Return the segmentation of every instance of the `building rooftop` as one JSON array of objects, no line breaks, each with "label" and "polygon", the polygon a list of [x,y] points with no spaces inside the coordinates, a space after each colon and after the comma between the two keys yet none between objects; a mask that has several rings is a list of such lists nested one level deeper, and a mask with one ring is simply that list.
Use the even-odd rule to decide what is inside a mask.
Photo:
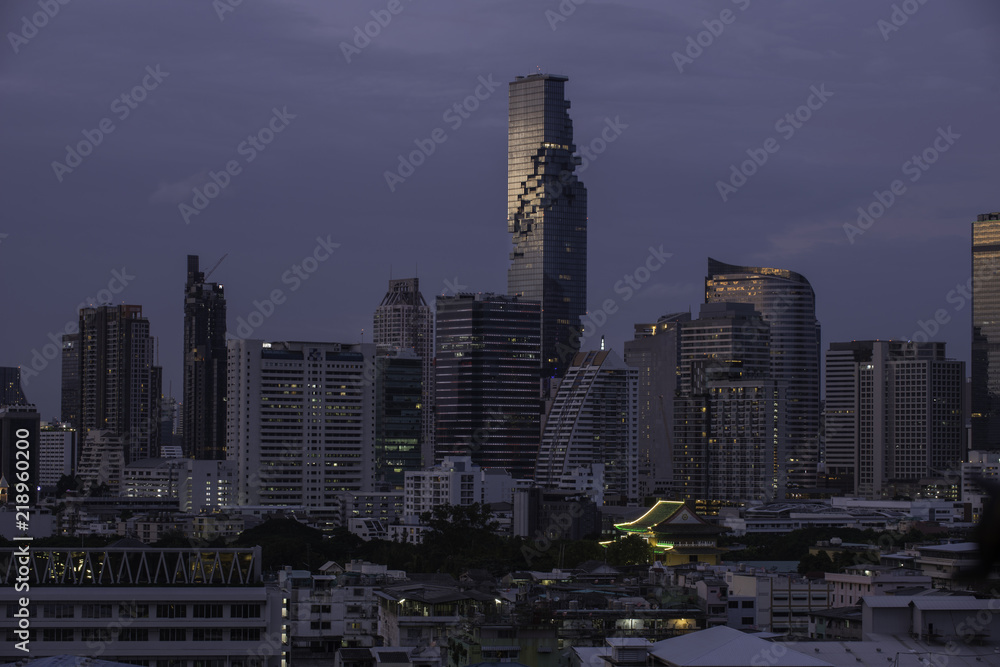
[{"label": "building rooftop", "polygon": [[772,667],[833,667],[830,662],[725,626],[718,626],[654,643],[652,654],[658,662],[674,667],[741,667],[760,664]]}]

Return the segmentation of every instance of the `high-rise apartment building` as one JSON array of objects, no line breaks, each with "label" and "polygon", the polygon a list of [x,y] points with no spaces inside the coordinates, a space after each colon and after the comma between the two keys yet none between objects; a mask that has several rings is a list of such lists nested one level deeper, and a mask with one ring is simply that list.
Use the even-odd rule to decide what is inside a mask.
[{"label": "high-rise apartment building", "polygon": [[332,507],[339,492],[369,490],[374,479],[375,400],[374,344],[346,344],[319,342],[267,342],[260,340],[228,340],[229,359],[228,420],[227,456],[237,462],[237,495],[239,504],[320,507]]},{"label": "high-rise apartment building", "polygon": [[422,399],[420,403],[422,424],[419,451],[422,465],[431,465],[434,457],[434,344],[433,313],[420,292],[418,278],[390,280],[388,290],[374,314],[373,341],[378,355],[384,355],[396,349],[412,350],[421,361]]},{"label": "high-rise apartment building", "polygon": [[485,469],[506,469],[514,478],[532,478],[539,447],[541,401],[539,395],[540,341],[540,306],[538,302],[491,294],[461,294],[436,298],[436,403],[435,459],[439,462],[446,456],[471,456],[475,463]]},{"label": "high-rise apartment building", "polygon": [[706,302],[735,302],[752,304],[770,328],[771,379],[787,385],[788,440],[790,464],[786,471],[788,476],[786,487],[790,495],[797,495],[798,489],[815,488],[819,446],[820,408],[820,326],[815,313],[815,294],[808,280],[800,274],[784,269],[730,265],[709,258],[706,282]]},{"label": "high-rise apartment building", "polygon": [[[0,480],[4,481],[9,488],[3,488],[11,505],[33,505],[37,499],[37,491],[39,484],[39,443],[40,417],[34,405],[30,404],[0,406]],[[24,461],[29,461],[26,469]]]},{"label": "high-rise apartment building", "polygon": [[74,410],[74,403],[79,406],[78,424],[74,424],[80,434],[82,454],[86,446],[84,436],[91,428],[106,431],[120,438],[126,463],[159,455],[159,410],[162,380],[161,369],[154,365],[155,340],[150,334],[149,320],[142,315],[142,307],[135,305],[104,306],[80,309],[79,348],[75,353],[67,350],[66,343],[73,343],[64,339],[64,367],[78,354],[79,382],[75,386],[63,384],[63,413]]},{"label": "high-rise apartment building", "polygon": [[826,356],[827,388],[826,456],[828,473],[853,481],[853,493],[872,498],[893,495],[898,485],[916,485],[921,479],[957,471],[966,454],[963,400],[965,362],[945,358],[944,342],[870,341],[834,342]]},{"label": "high-rise apartment building", "polygon": [[785,497],[788,465],[787,410],[786,385],[771,377],[770,328],[751,303],[708,303],[703,305],[698,319],[679,323],[680,347],[679,393],[675,402],[674,491],[684,498],[719,503],[736,503],[751,500],[771,500]]},{"label": "high-rise apartment building", "polygon": [[678,313],[663,316],[654,324],[635,324],[635,339],[624,343],[624,361],[638,370],[637,397],[640,494],[644,497],[652,494],[661,495],[667,493],[673,482],[673,431],[674,397],[678,387],[678,373],[680,353],[679,324],[690,319],[690,313]]},{"label": "high-rise apartment building", "polygon": [[541,303],[542,377],[562,376],[579,348],[580,318],[586,313],[587,259],[587,191],[574,173],[579,160],[574,154],[573,125],[568,113],[570,104],[564,96],[567,77],[545,74],[516,77],[509,87],[508,174],[508,232],[512,235],[514,247],[508,272],[508,294]]},{"label": "high-rise apartment building", "polygon": [[980,214],[972,226],[972,323],[971,378],[972,450],[1000,450],[1000,212]]},{"label": "high-rise apartment building", "polygon": [[561,480],[576,469],[603,466],[603,504],[626,505],[639,503],[639,460],[637,424],[638,411],[637,398],[638,370],[625,364],[614,351],[588,351],[577,354],[558,388],[545,425],[535,475],[535,482],[541,487],[558,488]]},{"label": "high-rise apartment building", "polygon": [[39,486],[55,489],[61,476],[73,474],[77,458],[77,432],[66,424],[50,424],[42,423],[40,432],[38,465],[39,469]]},{"label": "high-rise apartment building", "polygon": [[183,401],[184,409],[183,448],[186,456],[198,459],[225,460],[227,367],[226,328],[226,302],[222,284],[206,282],[205,273],[199,270],[199,256],[188,254],[184,309],[184,353]]}]

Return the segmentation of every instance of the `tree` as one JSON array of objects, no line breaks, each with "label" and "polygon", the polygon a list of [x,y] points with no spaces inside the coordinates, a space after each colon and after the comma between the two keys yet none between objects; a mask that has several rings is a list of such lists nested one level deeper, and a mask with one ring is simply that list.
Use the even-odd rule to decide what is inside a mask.
[{"label": "tree", "polygon": [[648,542],[638,535],[630,534],[608,545],[606,554],[608,563],[615,566],[638,565],[648,565],[651,560],[651,548]]}]

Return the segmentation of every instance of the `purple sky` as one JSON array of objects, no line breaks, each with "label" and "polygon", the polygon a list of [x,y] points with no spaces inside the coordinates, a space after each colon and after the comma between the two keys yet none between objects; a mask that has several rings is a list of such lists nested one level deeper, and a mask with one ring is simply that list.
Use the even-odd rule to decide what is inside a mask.
[{"label": "purple sky", "polygon": [[[0,224],[0,364],[25,366],[75,318],[76,305],[107,288],[115,270],[131,276],[114,301],[141,304],[158,339],[167,390],[180,397],[182,301],[186,254],[199,254],[207,268],[229,253],[212,277],[226,285],[231,330],[275,289],[284,300],[252,335],[270,339],[370,340],[371,318],[390,278],[418,275],[426,298],[454,289],[504,292],[510,243],[506,230],[506,84],[517,75],[541,71],[567,75],[578,147],[588,145],[616,120],[620,131],[580,176],[589,190],[589,304],[594,311],[611,298],[617,310],[597,332],[619,351],[636,323],[700,304],[707,258],[793,269],[809,277],[816,291],[824,344],[855,338],[909,337],[940,309],[947,320],[933,338],[947,341],[951,355],[968,361],[970,308],[952,290],[969,279],[970,224],[978,213],[998,210],[1000,11],[993,0],[910,0],[895,5],[887,0],[692,0],[688,2],[568,0],[281,0],[189,0],[69,2],[28,29],[40,3],[9,0],[0,5],[0,66],[3,214]],[[55,360],[27,382],[26,392],[47,418],[58,414],[60,370]],[[384,174],[440,128],[445,139],[405,181],[389,188]],[[844,227],[897,180],[898,196],[882,217],[850,239]],[[194,192],[230,163],[235,174],[202,211],[185,218],[178,205],[193,206]],[[631,295],[617,282],[636,271],[658,247],[674,255]],[[724,201],[718,186],[749,154],[767,161]],[[340,246],[303,281],[288,271],[314,253],[318,237]],[[374,12],[391,19],[365,47],[345,50]],[[72,170],[54,167],[86,134],[101,140]],[[941,128],[953,136],[926,171],[905,162],[933,146]],[[261,151],[245,140],[269,126],[279,130]],[[782,118],[809,103],[796,127]],[[461,115],[450,109],[478,91]],[[491,93],[479,78],[502,84]]]}]

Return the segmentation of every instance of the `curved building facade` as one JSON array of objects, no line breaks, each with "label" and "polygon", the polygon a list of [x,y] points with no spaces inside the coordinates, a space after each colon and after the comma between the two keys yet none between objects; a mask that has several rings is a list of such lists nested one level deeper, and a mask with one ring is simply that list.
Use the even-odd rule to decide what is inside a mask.
[{"label": "curved building facade", "polygon": [[706,282],[706,302],[752,303],[771,329],[771,375],[773,380],[787,383],[786,410],[789,458],[786,487],[790,496],[815,486],[819,446],[820,400],[820,326],[815,313],[815,294],[808,280],[800,274],[785,269],[731,265],[709,258]]}]

